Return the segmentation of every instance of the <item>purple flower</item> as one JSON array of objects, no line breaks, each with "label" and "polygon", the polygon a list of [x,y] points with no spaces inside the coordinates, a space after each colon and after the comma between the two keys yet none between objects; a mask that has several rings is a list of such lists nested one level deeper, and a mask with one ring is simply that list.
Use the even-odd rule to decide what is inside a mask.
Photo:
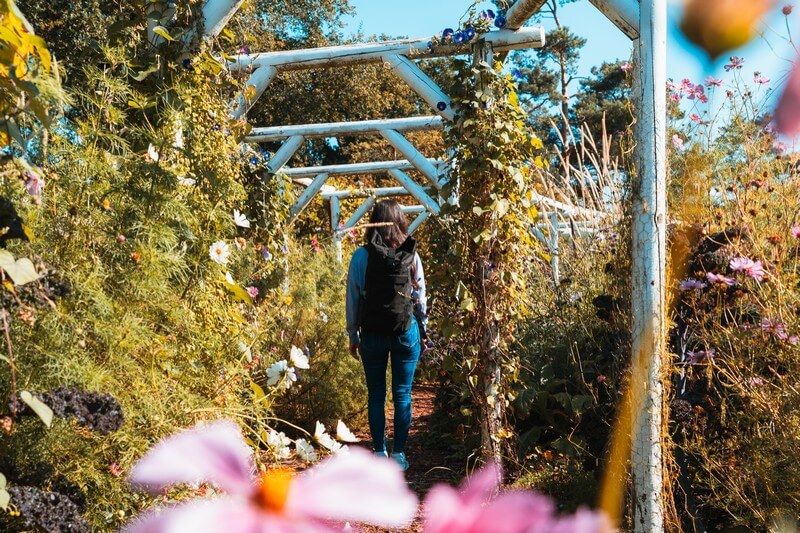
[{"label": "purple flower", "polygon": [[441,101],[437,103],[437,109],[440,111],[444,111],[447,107],[447,103],[442,101]]},{"label": "purple flower", "polygon": [[495,12],[493,10],[489,9],[487,11],[486,9],[486,14],[489,19],[494,19],[496,16]]},{"label": "purple flower", "polygon": [[466,38],[465,34],[459,31],[453,34],[453,41],[458,44],[464,43],[466,39]]},{"label": "purple flower", "polygon": [[194,70],[192,65],[191,58],[185,58],[182,62],[182,64],[183,68],[189,71],[193,71]]},{"label": "purple flower", "polygon": [[679,285],[679,289],[682,291],[686,291],[690,290],[695,289],[701,290],[707,287],[707,284],[695,279],[688,279],[683,281]]},{"label": "purple flower", "polygon": [[505,17],[501,15],[498,15],[495,19],[494,25],[498,28],[502,28],[506,25],[507,21]]},{"label": "purple flower", "polygon": [[255,156],[251,156],[248,161],[252,165],[257,165],[259,162],[259,158]]},{"label": "purple flower", "polygon": [[466,35],[467,40],[471,40],[475,37],[476,33],[473,27],[467,27],[464,31],[465,37]]},{"label": "purple flower", "polygon": [[731,260],[729,264],[731,270],[743,272],[752,278],[760,281],[766,276],[766,272],[761,261],[753,261],[746,257],[738,257]]},{"label": "purple flower", "polygon": [[512,68],[511,70],[511,74],[513,78],[520,80],[524,77],[520,69],[518,68]]},{"label": "purple flower", "polygon": [[686,353],[687,358],[687,362],[691,365],[696,365],[704,363],[715,358],[715,351],[713,348],[708,350],[690,351]]},{"label": "purple flower", "polygon": [[784,325],[780,319],[762,318],[760,325],[762,331],[773,334],[777,339],[785,341],[789,340],[789,336],[787,333]]},{"label": "purple flower", "polygon": [[716,284],[724,284],[728,286],[733,286],[736,282],[734,278],[729,277],[711,272],[706,273],[706,278],[709,283]]},{"label": "purple flower", "polygon": [[454,35],[454,30],[451,28],[447,28],[443,30],[442,34],[442,38],[443,40]]},{"label": "purple flower", "polygon": [[754,74],[754,82],[758,84],[765,85],[769,84],[770,83],[770,79],[765,77],[758,71],[757,70]]},{"label": "purple flower", "polygon": [[262,256],[264,260],[270,261],[272,259],[272,255],[267,246],[263,245],[261,249]]},{"label": "purple flower", "polygon": [[714,78],[713,76],[708,76],[705,81],[705,84],[709,87],[721,87],[723,84],[723,80]]},{"label": "purple flower", "polygon": [[244,45],[246,46],[242,46],[239,51],[240,54],[250,54],[250,50],[249,50],[248,46]]},{"label": "purple flower", "polygon": [[751,259],[744,257],[736,257],[738,258],[731,259],[729,265],[732,271],[745,271],[752,267],[754,263]]},{"label": "purple flower", "polygon": [[31,196],[39,196],[45,186],[45,182],[39,170],[33,168],[26,171],[25,174],[24,184],[27,191]]},{"label": "purple flower", "polygon": [[732,56],[729,63],[723,67],[726,72],[734,70],[738,70],[742,69],[745,61],[743,58]]},{"label": "purple flower", "polygon": [[800,226],[796,226],[792,228],[791,231],[793,238],[798,239],[800,239]]},{"label": "purple flower", "polygon": [[748,378],[744,380],[744,384],[749,386],[753,386],[755,387],[763,385],[765,382],[763,378],[756,376],[757,377]]}]

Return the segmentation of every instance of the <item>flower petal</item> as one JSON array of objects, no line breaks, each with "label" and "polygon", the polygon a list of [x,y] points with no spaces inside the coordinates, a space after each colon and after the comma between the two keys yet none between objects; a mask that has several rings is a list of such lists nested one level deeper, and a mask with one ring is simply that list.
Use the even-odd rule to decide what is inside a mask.
[{"label": "flower petal", "polygon": [[793,137],[800,133],[800,63],[796,63],[788,80],[776,107],[774,120],[778,131],[786,135]]},{"label": "flower petal", "polygon": [[135,465],[130,478],[132,483],[152,491],[157,491],[172,484],[209,482],[232,494],[249,494],[251,490],[252,452],[243,439],[239,428],[235,423],[228,421],[217,421],[203,426],[188,430],[168,438],[155,446]]},{"label": "flower petal", "polygon": [[429,533],[447,533],[453,531],[469,531],[471,524],[474,523],[481,511],[481,505],[467,505],[457,490],[444,484],[440,484],[432,488],[426,496],[424,504],[424,532]]},{"label": "flower petal", "polygon": [[494,495],[502,480],[502,470],[496,463],[492,462],[483,467],[462,484],[463,489],[462,494],[466,504],[480,505]]},{"label": "flower petal", "polygon": [[403,528],[413,520],[416,513],[418,500],[415,494],[409,490],[402,473],[396,463],[378,458],[363,449],[353,449],[350,453],[332,457],[300,475],[292,482],[286,502],[286,510],[288,514],[294,513],[324,520],[363,522],[383,527]]},{"label": "flower petal", "polygon": [[[532,492],[515,491],[503,494],[484,507],[478,518],[472,525],[472,531],[492,531],[496,533],[515,533],[515,532],[536,530],[536,527],[544,524],[551,520],[555,509],[553,503],[545,496],[539,495]],[[591,531],[577,529],[574,531]]]}]

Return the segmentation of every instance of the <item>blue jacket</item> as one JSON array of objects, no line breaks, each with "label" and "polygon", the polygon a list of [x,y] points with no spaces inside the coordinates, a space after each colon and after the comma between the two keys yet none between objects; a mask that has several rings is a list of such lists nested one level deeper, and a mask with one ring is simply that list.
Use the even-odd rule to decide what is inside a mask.
[{"label": "blue jacket", "polygon": [[[346,329],[351,344],[359,344],[358,307],[361,301],[361,296],[365,283],[368,255],[366,248],[362,246],[353,253],[349,266],[346,291]],[[419,255],[415,253],[414,264],[416,289],[412,289],[411,297],[416,301],[415,314],[422,319],[423,327],[427,322],[427,308],[426,291],[423,267]]]}]

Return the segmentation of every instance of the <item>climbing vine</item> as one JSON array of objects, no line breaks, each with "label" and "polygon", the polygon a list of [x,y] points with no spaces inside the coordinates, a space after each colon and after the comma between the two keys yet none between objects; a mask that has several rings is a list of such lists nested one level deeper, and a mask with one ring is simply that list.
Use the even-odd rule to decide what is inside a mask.
[{"label": "climbing vine", "polygon": [[475,46],[479,54],[483,50],[485,59],[456,62],[457,87],[452,99],[458,117],[445,134],[451,165],[450,193],[456,193],[458,204],[445,207],[441,223],[444,234],[436,245],[443,249],[433,252],[442,262],[436,283],[449,292],[441,295],[439,306],[448,310],[442,320],[442,333],[452,348],[443,365],[468,391],[480,423],[484,456],[500,457],[511,434],[504,421],[505,408],[513,398],[511,387],[518,374],[519,362],[511,347],[516,324],[527,315],[530,303],[523,298],[529,258],[534,256],[537,246],[529,230],[539,217],[534,202],[531,174],[533,166],[542,164],[537,154],[543,144],[526,127],[524,111],[520,106],[513,77],[502,72],[502,64],[491,62],[490,53],[478,39]]}]

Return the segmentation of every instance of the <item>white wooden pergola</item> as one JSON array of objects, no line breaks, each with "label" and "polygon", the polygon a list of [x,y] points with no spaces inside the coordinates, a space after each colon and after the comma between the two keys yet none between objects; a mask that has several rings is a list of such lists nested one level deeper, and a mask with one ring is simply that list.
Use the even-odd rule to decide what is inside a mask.
[{"label": "white wooden pergola", "polygon": [[[413,197],[418,204],[405,209],[417,215],[411,229],[418,227],[427,216],[436,215],[444,200],[439,193],[448,178],[444,162],[426,158],[403,136],[406,132],[442,128],[455,117],[449,98],[418,66],[416,60],[474,52],[470,45],[428,47],[428,38],[423,38],[298,50],[239,55],[226,63],[231,72],[248,73],[247,89],[232,105],[232,116],[242,118],[275,77],[285,71],[382,62],[413,89],[436,113],[430,116],[354,122],[253,128],[245,142],[283,141],[281,147],[269,161],[270,173],[281,172],[305,188],[290,212],[295,217],[318,195],[330,201],[332,228],[336,242],[367,213],[378,197],[401,195]],[[664,307],[666,216],[665,187],[666,161],[666,0],[589,0],[593,5],[633,41],[635,64],[634,74],[637,109],[637,152],[638,176],[633,186],[632,259],[632,392],[635,411],[631,429],[634,525],[636,531],[664,531],[661,430],[662,420],[661,361],[665,322]],[[285,167],[307,138],[379,134],[406,158],[401,160],[301,168]],[[500,52],[545,46],[542,27],[523,27],[543,6],[546,0],[517,0],[506,13],[506,27],[479,36],[479,45],[484,50]],[[325,185],[331,175],[350,175],[385,171],[399,186],[374,189],[337,190]],[[207,0],[203,8],[207,34],[217,34],[244,0]],[[339,203],[348,198],[363,198],[363,203],[344,220]],[[542,196],[540,203],[555,214],[568,207]],[[420,184],[406,172],[415,171],[424,181]],[[577,213],[591,220],[598,213]],[[547,219],[555,227],[556,217]]]}]

